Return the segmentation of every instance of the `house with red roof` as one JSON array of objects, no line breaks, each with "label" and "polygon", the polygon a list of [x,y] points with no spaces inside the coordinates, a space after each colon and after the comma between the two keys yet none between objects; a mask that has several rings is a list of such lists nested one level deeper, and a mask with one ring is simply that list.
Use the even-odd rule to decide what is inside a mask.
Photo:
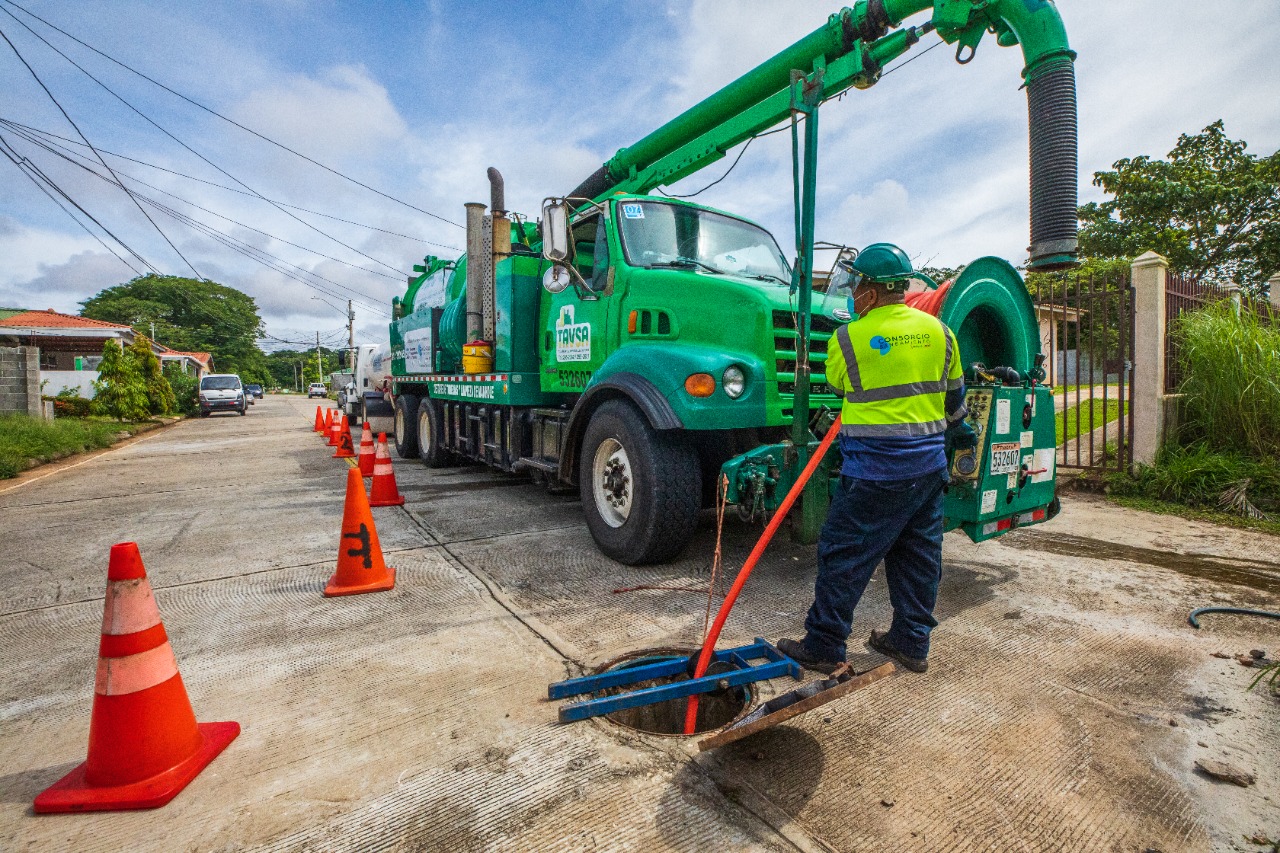
[{"label": "house with red roof", "polygon": [[[54,395],[66,388],[74,389],[79,396],[92,398],[105,342],[113,338],[124,348],[133,343],[135,336],[130,326],[61,313],[50,309],[43,311],[21,311],[0,316],[0,347],[35,347],[39,349],[39,369],[43,395]],[[163,362],[179,363],[185,372],[193,372],[199,377],[212,370],[211,354],[176,351],[152,342],[153,349]]]}]

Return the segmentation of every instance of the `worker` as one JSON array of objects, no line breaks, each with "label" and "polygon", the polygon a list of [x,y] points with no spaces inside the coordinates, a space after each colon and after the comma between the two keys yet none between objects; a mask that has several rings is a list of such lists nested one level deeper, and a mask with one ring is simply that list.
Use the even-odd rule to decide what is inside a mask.
[{"label": "worker", "polygon": [[907,254],[893,244],[875,243],[841,266],[849,275],[849,322],[839,328],[829,341],[825,380],[843,400],[839,441],[843,461],[840,482],[820,536],[814,601],[807,615],[803,640],[780,639],[778,649],[809,669],[829,673],[845,660],[853,613],[878,564],[883,560],[894,619],[887,631],[872,630],[868,646],[915,672],[925,672],[942,565],[943,489],[947,482],[946,442],[957,448],[976,447],[976,435],[966,421],[962,364],[956,337],[938,318],[905,305],[906,288],[915,274]]}]

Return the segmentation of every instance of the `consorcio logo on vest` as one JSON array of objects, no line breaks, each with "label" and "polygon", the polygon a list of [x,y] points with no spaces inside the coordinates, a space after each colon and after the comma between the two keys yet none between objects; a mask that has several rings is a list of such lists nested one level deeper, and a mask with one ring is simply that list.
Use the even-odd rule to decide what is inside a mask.
[{"label": "consorcio logo on vest", "polygon": [[574,306],[566,305],[562,309],[557,319],[555,331],[556,349],[556,360],[564,362],[591,361],[591,327],[589,323],[575,323]]},{"label": "consorcio logo on vest", "polygon": [[891,336],[876,335],[872,337],[869,342],[870,347],[878,351],[881,356],[887,355],[894,346],[905,346],[912,349],[932,347],[932,336],[927,333],[905,333]]}]

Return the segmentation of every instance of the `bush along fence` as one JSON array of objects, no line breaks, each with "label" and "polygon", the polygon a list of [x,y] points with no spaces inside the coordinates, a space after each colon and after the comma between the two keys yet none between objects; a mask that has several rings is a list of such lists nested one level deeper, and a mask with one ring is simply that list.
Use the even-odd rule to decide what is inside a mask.
[{"label": "bush along fence", "polygon": [[[1180,354],[1187,341],[1177,331],[1182,317],[1220,303],[1217,316],[1242,317],[1255,331],[1251,333],[1239,332],[1231,342],[1225,341],[1214,362],[1199,367],[1203,377],[1211,369],[1219,374],[1233,364],[1257,364],[1240,347],[1248,345],[1243,337],[1256,337],[1260,328],[1280,329],[1280,274],[1271,278],[1270,303],[1245,297],[1235,288],[1214,287],[1170,273],[1167,260],[1153,251],[1134,259],[1131,270],[1135,304],[1135,340],[1133,388],[1133,465],[1153,465],[1161,449],[1179,434],[1179,418],[1199,416],[1203,401],[1185,405],[1182,392],[1189,380],[1186,374],[1191,362]],[[1277,380],[1256,374],[1257,381]],[[1239,446],[1237,451],[1248,454],[1248,448]],[[1243,384],[1235,387],[1242,394]]]},{"label": "bush along fence", "polygon": [[1170,273],[1162,257],[1150,252],[1134,261],[1133,276],[1136,310],[1133,400],[1135,415],[1133,465],[1130,472],[1106,479],[1112,494],[1229,514],[1249,525],[1280,534],[1280,276],[1272,277],[1270,302],[1250,298],[1231,288],[1216,287]]}]

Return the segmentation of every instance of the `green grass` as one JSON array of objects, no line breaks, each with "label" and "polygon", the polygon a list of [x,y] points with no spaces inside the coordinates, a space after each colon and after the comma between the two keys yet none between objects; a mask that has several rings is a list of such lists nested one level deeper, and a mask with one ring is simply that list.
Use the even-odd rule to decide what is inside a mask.
[{"label": "green grass", "polygon": [[1280,534],[1280,459],[1257,460],[1242,454],[1221,453],[1204,444],[1190,447],[1168,447],[1159,455],[1156,466],[1140,466],[1134,475],[1114,474],[1107,480],[1108,494],[1132,506],[1156,512],[1171,513]]},{"label": "green grass", "polygon": [[0,415],[0,479],[12,478],[28,468],[31,462],[47,462],[67,455],[110,446],[117,441],[117,434],[123,431],[130,431],[134,424],[94,418],[46,421],[23,415]]},{"label": "green grass", "polygon": [[[1072,440],[1077,434],[1086,435],[1103,425],[1119,419],[1122,412],[1121,401],[1114,399],[1103,400],[1099,397],[1090,400],[1082,401],[1079,406],[1073,406],[1057,413],[1055,430],[1057,446],[1061,446],[1064,442]],[[1077,431],[1077,410],[1079,415],[1078,432]],[[1127,411],[1127,403],[1123,410]]]},{"label": "green grass", "polygon": [[1180,316],[1170,332],[1177,342],[1185,378],[1179,390],[1184,396],[1180,409],[1185,415],[1179,438],[1182,443],[1200,442],[1225,453],[1241,453],[1260,459],[1280,457],[1280,322],[1273,326],[1253,310],[1243,309],[1238,316],[1229,300]]}]

